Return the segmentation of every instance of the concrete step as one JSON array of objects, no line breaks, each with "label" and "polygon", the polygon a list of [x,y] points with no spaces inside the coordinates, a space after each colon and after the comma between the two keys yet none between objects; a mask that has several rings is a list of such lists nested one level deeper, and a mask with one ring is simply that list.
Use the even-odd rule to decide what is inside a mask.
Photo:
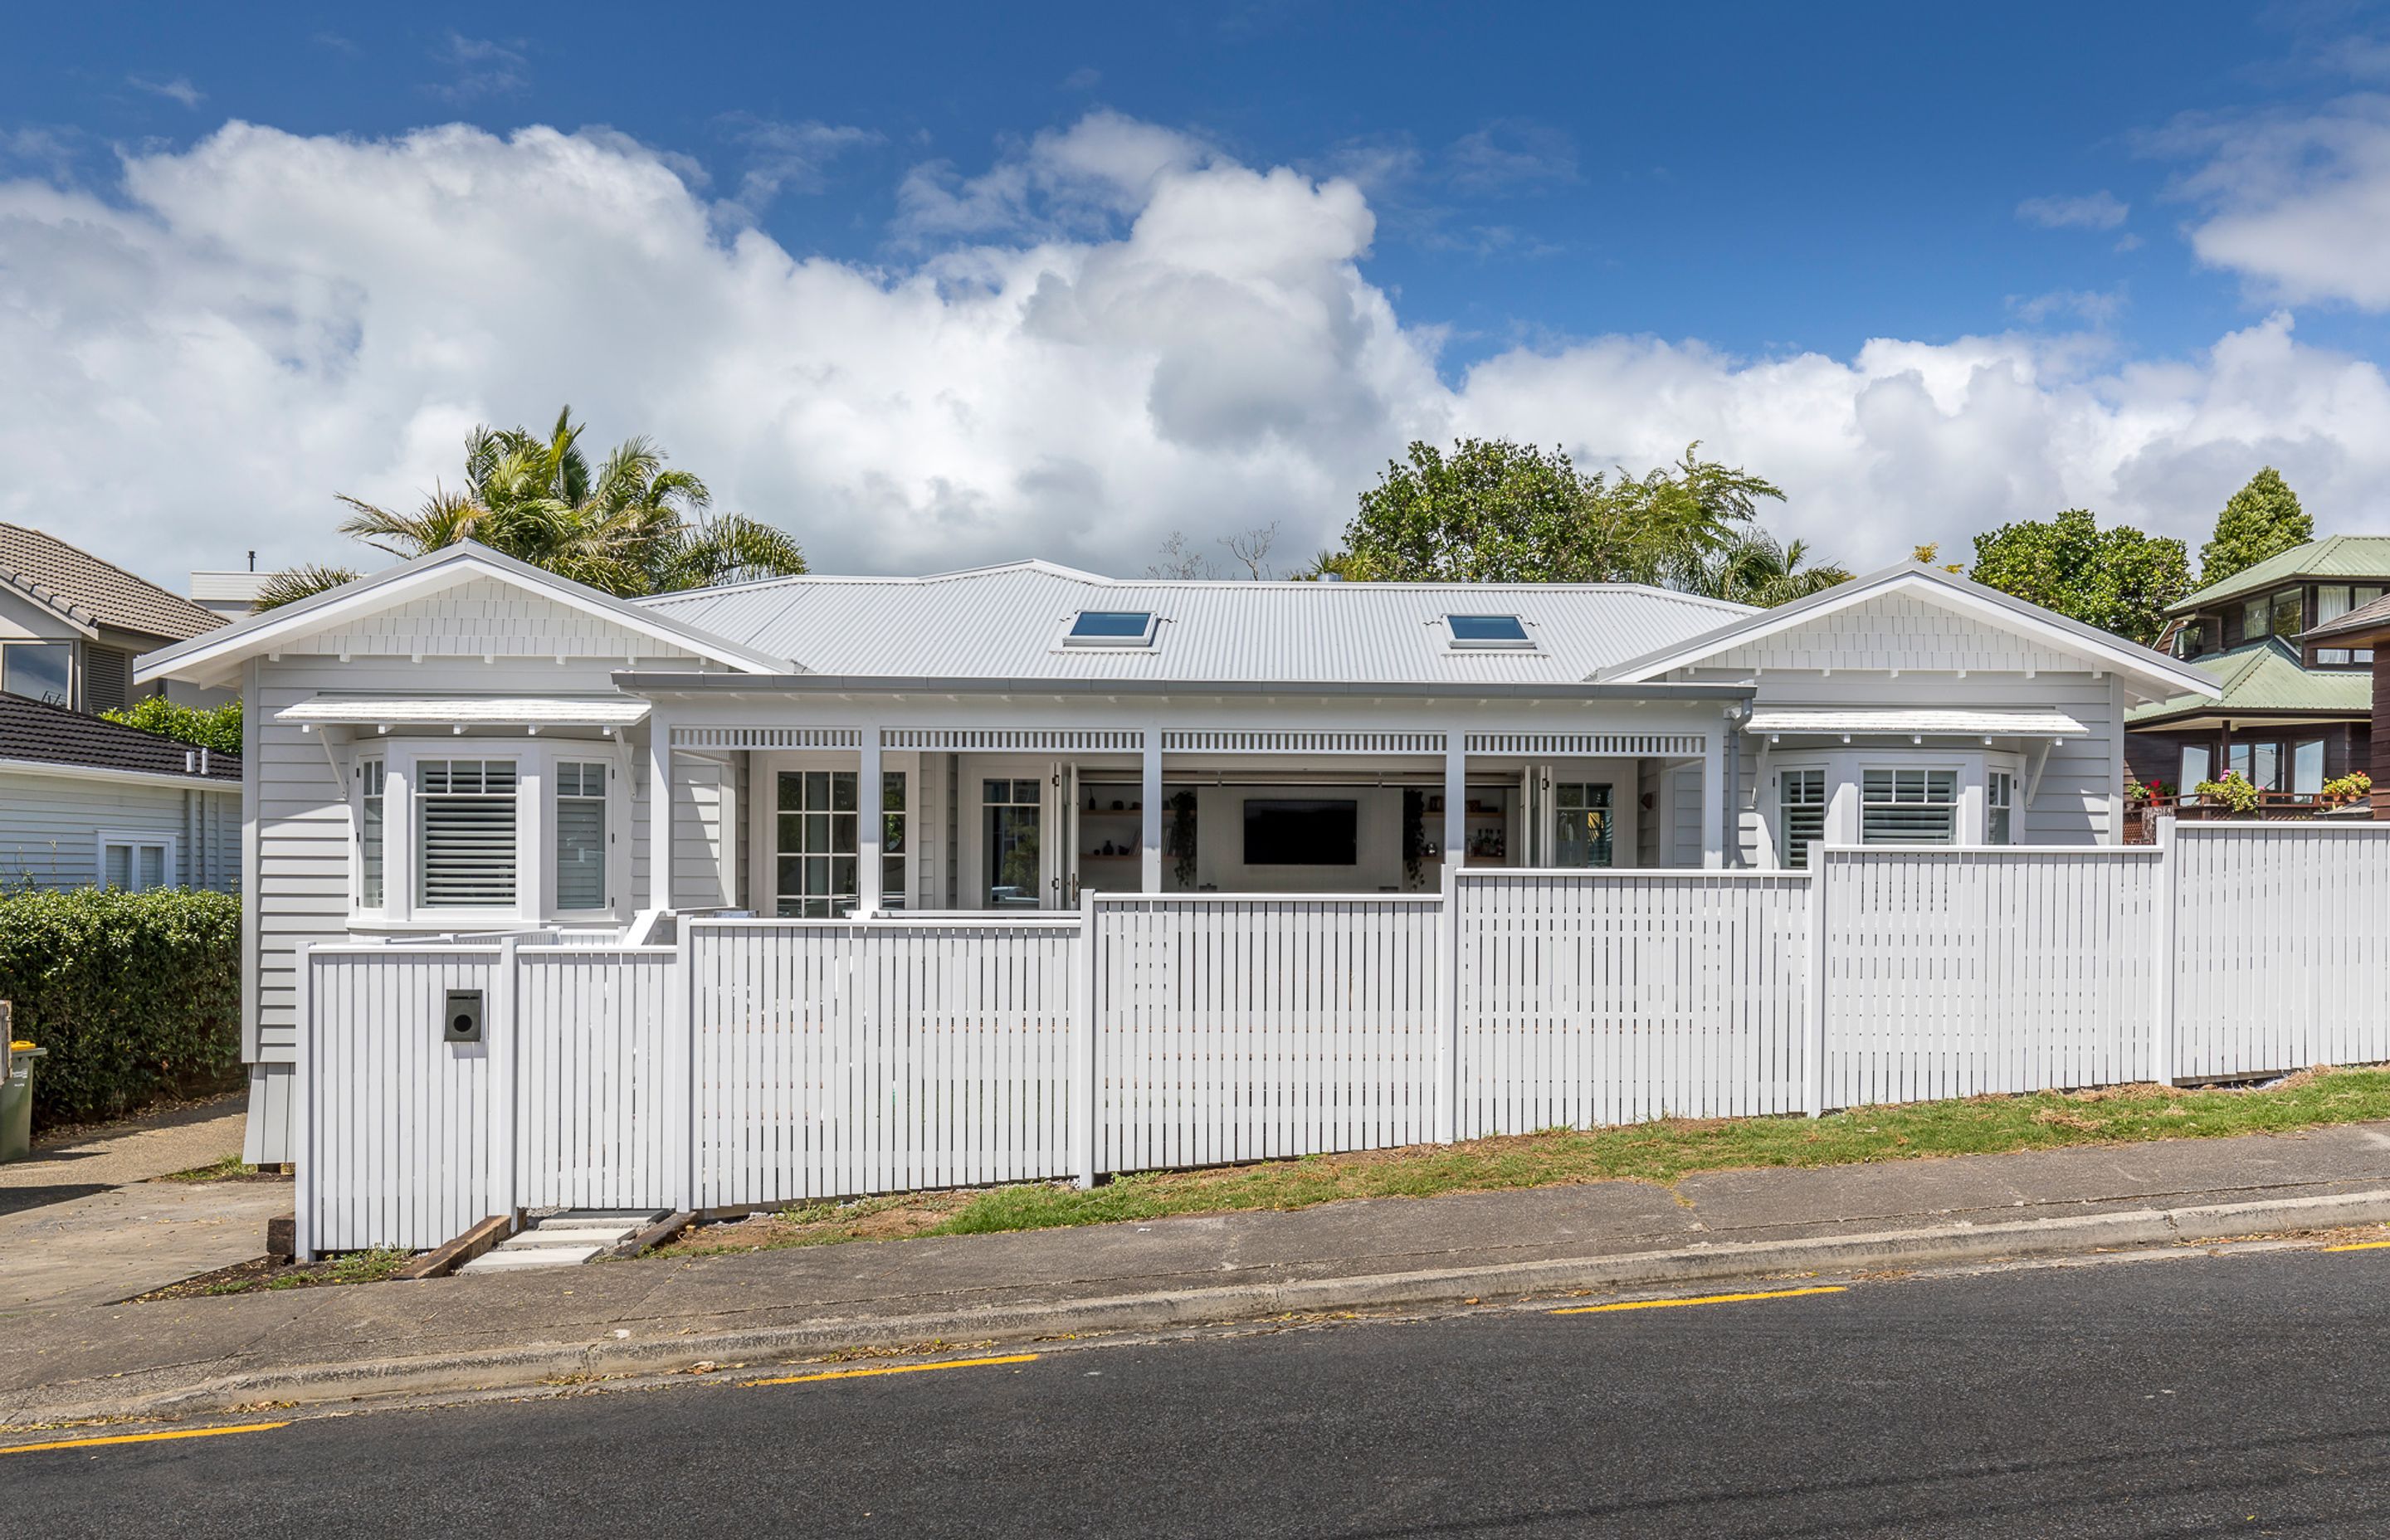
[{"label": "concrete step", "polygon": [[595,1245],[533,1247],[516,1249],[501,1246],[467,1264],[458,1270],[462,1273],[518,1271],[576,1265],[586,1262],[604,1248]]}]

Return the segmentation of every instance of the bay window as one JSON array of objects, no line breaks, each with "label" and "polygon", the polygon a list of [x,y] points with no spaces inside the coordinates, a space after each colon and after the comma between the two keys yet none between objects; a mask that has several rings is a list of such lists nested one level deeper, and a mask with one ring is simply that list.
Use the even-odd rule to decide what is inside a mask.
[{"label": "bay window", "polygon": [[1996,770],[1988,772],[1986,779],[1985,843],[2004,847],[2014,842],[2014,813],[2016,776],[2012,772]]},{"label": "bay window", "polygon": [[1955,843],[1957,838],[1959,802],[1957,771],[1948,769],[1866,768],[1862,773],[1861,837],[1862,843]]},{"label": "bay window", "polygon": [[414,766],[417,841],[418,907],[513,910],[518,892],[518,772],[512,760],[442,759],[417,761]]},{"label": "bay window", "polygon": [[600,762],[561,761],[554,767],[555,789],[554,834],[555,866],[554,906],[559,911],[587,911],[610,907],[608,876],[607,785],[610,766]]}]

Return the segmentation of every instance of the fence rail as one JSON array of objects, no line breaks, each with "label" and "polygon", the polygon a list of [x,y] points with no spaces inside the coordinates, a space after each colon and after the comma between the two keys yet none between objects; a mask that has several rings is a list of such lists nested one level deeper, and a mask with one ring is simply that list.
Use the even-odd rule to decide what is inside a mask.
[{"label": "fence rail", "polygon": [[[2332,823],[2168,824],[2153,848],[1814,848],[1808,872],[1461,870],[1433,895],[1090,895],[1076,914],[897,916],[816,921],[656,915],[618,938],[516,936],[314,947],[302,967],[301,1244],[310,1251],[435,1244],[490,1213],[555,1205],[718,1208],[1214,1163],[1681,1116],[1740,1116],[2165,1078],[2215,1079],[2390,1059],[2390,936],[2371,921],[2390,897],[2390,827]],[[482,1042],[443,1043],[439,1020],[449,989],[481,989],[488,1004]]]}]

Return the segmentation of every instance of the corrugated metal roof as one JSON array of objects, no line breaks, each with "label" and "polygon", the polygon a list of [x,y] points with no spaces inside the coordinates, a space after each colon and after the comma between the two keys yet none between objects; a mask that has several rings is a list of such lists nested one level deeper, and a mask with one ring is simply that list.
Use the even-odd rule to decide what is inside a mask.
[{"label": "corrugated metal roof", "polygon": [[[921,579],[795,577],[642,600],[657,612],[822,674],[892,676],[1385,683],[1485,682],[1577,684],[1603,666],[1754,612],[1745,607],[1638,585],[1119,581],[1033,561]],[[1062,648],[1059,638],[1073,615],[1086,610],[1150,610],[1162,620],[1152,648]],[[1536,650],[1451,650],[1442,619],[1449,613],[1516,613],[1529,625]]]},{"label": "corrugated metal roof", "polygon": [[276,712],[276,720],[296,724],[399,725],[543,725],[627,726],[643,719],[652,707],[649,700],[617,697],[483,697],[396,698],[323,694]]},{"label": "corrugated metal roof", "polygon": [[2227,716],[2281,712],[2344,713],[2353,717],[2371,716],[2371,675],[2365,670],[2310,670],[2301,665],[2298,653],[2280,639],[2270,638],[2195,661],[2199,667],[2221,680],[2224,688],[2220,699],[2211,700],[2187,694],[2133,708],[2126,713],[2128,726],[2145,725],[2194,712],[2201,715]]},{"label": "corrugated metal roof", "polygon": [[2253,594],[2293,579],[2306,577],[2390,580],[2390,536],[2337,535],[2298,545],[2191,594],[2167,608],[2168,614],[2181,614],[2245,594]]},{"label": "corrugated metal roof", "polygon": [[1746,727],[1752,732],[1910,736],[2032,737],[2085,735],[2089,730],[2076,719],[2056,711],[1928,709],[1865,709],[1779,707],[1754,709]]},{"label": "corrugated metal roof", "polygon": [[0,571],[26,592],[85,624],[103,624],[173,641],[182,640],[222,626],[223,617],[39,530],[0,522]]}]

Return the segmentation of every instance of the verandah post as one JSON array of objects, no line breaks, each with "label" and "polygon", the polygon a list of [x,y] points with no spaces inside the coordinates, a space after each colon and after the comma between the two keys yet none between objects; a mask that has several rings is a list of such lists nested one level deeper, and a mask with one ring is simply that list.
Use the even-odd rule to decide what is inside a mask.
[{"label": "verandah post", "polygon": [[2179,853],[2176,841],[2174,817],[2153,817],[2158,857],[2153,883],[2152,987],[2153,1002],[2150,1038],[2149,1079],[2159,1084],[2170,1084],[2174,1079],[2175,1042],[2176,951]]},{"label": "verandah post", "polygon": [[1076,987],[1074,991],[1073,1074],[1071,1099],[1071,1128],[1075,1157],[1077,1187],[1089,1189],[1097,1183],[1099,1129],[1097,982],[1099,974],[1097,909],[1097,892],[1083,889],[1080,905]]}]

